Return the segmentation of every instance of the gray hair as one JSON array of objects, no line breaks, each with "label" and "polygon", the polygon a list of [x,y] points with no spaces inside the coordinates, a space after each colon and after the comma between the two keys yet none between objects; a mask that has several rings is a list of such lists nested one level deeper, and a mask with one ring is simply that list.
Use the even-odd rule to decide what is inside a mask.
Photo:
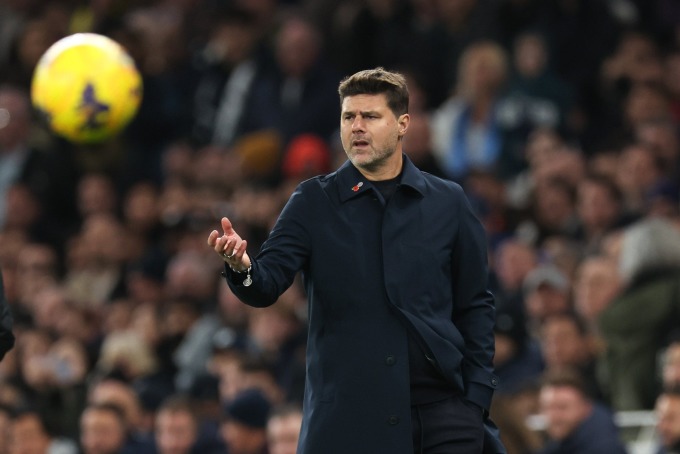
[{"label": "gray hair", "polygon": [[628,282],[646,271],[662,268],[680,268],[680,230],[669,221],[661,218],[649,218],[637,222],[624,231],[619,261],[619,270],[623,279]]}]

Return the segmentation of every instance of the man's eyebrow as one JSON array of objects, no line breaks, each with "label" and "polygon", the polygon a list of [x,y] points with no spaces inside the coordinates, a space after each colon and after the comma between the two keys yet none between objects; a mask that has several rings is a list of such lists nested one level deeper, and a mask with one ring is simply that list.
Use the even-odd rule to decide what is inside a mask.
[{"label": "man's eyebrow", "polygon": [[379,111],[374,110],[360,111],[347,110],[342,112],[343,115],[350,114],[354,114],[355,116],[358,112],[361,116],[374,115],[380,115]]}]

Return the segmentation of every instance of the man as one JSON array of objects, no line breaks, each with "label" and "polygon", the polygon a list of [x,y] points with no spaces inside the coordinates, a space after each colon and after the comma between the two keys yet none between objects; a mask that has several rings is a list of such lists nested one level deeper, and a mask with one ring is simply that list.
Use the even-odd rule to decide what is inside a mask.
[{"label": "man", "polygon": [[659,437],[660,445],[657,454],[680,454],[680,391],[675,387],[661,393],[657,399],[655,408],[657,419],[657,432]]},{"label": "man", "polygon": [[51,228],[32,233],[42,236],[41,239],[61,247],[74,228],[77,217],[76,198],[76,183],[80,175],[71,151],[67,147],[56,144],[53,149],[45,150],[36,148],[32,142],[35,135],[30,96],[28,92],[16,86],[2,85],[0,89],[0,226],[6,225],[8,205],[7,195],[11,187],[18,183],[24,184],[38,200],[44,217]]},{"label": "man", "polygon": [[163,402],[156,415],[155,422],[155,438],[158,454],[190,454],[198,436],[198,420],[192,408],[191,401],[180,396],[171,396]]},{"label": "man", "polygon": [[91,404],[86,407],[81,416],[80,427],[80,439],[83,454],[117,454],[125,451],[126,433],[126,429],[125,416],[122,410],[117,405],[106,403],[99,404]]},{"label": "man", "polygon": [[680,339],[674,337],[673,339],[665,350],[663,357],[661,373],[662,377],[662,384],[664,388],[673,389],[680,389]]},{"label": "man", "polygon": [[296,454],[303,415],[302,410],[298,405],[293,404],[289,404],[275,408],[270,415],[267,422],[267,434],[268,446],[270,454]]},{"label": "man", "polygon": [[75,443],[69,439],[53,437],[49,432],[43,418],[38,412],[31,410],[22,410],[13,416],[9,430],[9,454],[74,454],[78,451]]},{"label": "man", "polygon": [[614,454],[625,454],[626,450],[621,441],[611,413],[605,408],[594,403],[589,396],[581,378],[576,372],[568,371],[558,371],[547,375],[540,389],[539,398],[540,411],[546,421],[546,430],[548,437],[548,441],[541,454],[599,454],[603,453]]},{"label": "man", "polygon": [[229,454],[268,454],[266,430],[267,419],[271,404],[262,392],[254,388],[250,388],[240,392],[226,405],[224,417],[220,428],[220,432]]},{"label": "man", "polygon": [[[225,272],[230,288],[247,304],[259,307],[271,305],[291,284],[301,269],[309,302],[309,327],[304,415],[298,452],[335,454],[388,452],[392,454],[448,452],[481,454],[485,433],[483,420],[498,382],[493,372],[494,334],[494,301],[487,289],[486,239],[482,228],[459,185],[420,172],[403,153],[402,142],[409,126],[408,91],[403,76],[378,68],[357,73],[340,82],[339,93],[342,107],[340,128],[342,143],[349,160],[336,172],[301,183],[291,197],[256,260],[246,253],[247,241],[241,238],[228,218],[221,218],[222,234],[212,230],[207,242],[226,261]],[[505,452],[489,424],[489,452]]]},{"label": "man", "polygon": [[131,451],[137,453],[149,453],[153,452],[153,442],[152,437],[143,429],[143,419],[141,403],[138,395],[130,385],[124,382],[114,378],[103,378],[102,380],[94,383],[88,391],[88,404],[95,405],[108,405],[120,410],[122,414],[125,432],[124,447],[125,451]]},{"label": "man", "polygon": [[596,354],[595,347],[585,321],[572,311],[548,315],[541,326],[539,342],[545,363],[546,370],[551,371],[570,369],[577,371],[581,376],[590,396],[597,399],[603,400],[603,395],[596,378]]}]

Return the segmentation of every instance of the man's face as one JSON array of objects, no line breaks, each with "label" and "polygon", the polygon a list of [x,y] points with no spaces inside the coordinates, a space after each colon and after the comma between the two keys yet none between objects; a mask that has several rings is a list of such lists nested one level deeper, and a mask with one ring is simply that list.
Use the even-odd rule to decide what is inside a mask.
[{"label": "man's face", "polygon": [[592,406],[578,390],[570,386],[546,386],[541,390],[539,398],[541,413],[546,419],[548,435],[555,440],[562,440],[570,435],[590,414],[592,410]]},{"label": "man's face", "polygon": [[544,323],[542,331],[541,342],[546,362],[548,366],[557,367],[566,367],[577,366],[581,364],[587,355],[587,349],[586,340],[580,332],[574,321],[566,317],[554,317],[549,319]]},{"label": "man's face", "polygon": [[125,430],[122,422],[113,412],[109,411],[94,409],[89,409],[84,412],[81,418],[81,443],[84,454],[113,454],[119,452],[123,446],[125,438]]},{"label": "man's face", "polygon": [[387,100],[384,94],[372,95],[361,94],[344,98],[342,103],[341,122],[341,138],[344,150],[352,163],[358,168],[373,171],[381,167],[394,155],[400,144],[400,139],[406,131],[409,121],[409,114],[404,114],[397,118],[387,105]]},{"label": "man's face", "polygon": [[10,426],[10,454],[42,454],[46,452],[51,440],[45,432],[39,420],[35,415],[27,414],[16,419]]},{"label": "man's face", "polygon": [[270,454],[295,454],[296,452],[302,420],[302,414],[291,414],[283,416],[279,416],[271,418],[267,425],[267,437]]},{"label": "man's face", "polygon": [[671,388],[680,386],[680,343],[675,342],[669,346],[666,352],[666,356],[664,360],[664,364],[662,370],[664,386]]},{"label": "man's face", "polygon": [[189,453],[196,439],[196,429],[194,421],[190,414],[184,411],[161,411],[156,418],[156,431],[155,435],[160,454],[184,454]]},{"label": "man's face", "polygon": [[657,425],[657,431],[662,442],[665,447],[670,447],[680,442],[680,396],[662,395],[658,400],[656,405]]},{"label": "man's face", "polygon": [[222,438],[228,447],[229,453],[238,454],[248,454],[260,452],[266,444],[266,435],[264,429],[258,429],[249,427],[234,421],[226,421],[222,423],[220,430]]}]

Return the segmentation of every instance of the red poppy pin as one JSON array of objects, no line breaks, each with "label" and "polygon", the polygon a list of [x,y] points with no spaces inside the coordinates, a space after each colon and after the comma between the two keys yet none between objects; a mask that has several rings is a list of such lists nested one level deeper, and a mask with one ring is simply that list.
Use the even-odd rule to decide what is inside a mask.
[{"label": "red poppy pin", "polygon": [[359,182],[359,183],[352,187],[352,191],[356,192],[363,186],[363,182]]}]

